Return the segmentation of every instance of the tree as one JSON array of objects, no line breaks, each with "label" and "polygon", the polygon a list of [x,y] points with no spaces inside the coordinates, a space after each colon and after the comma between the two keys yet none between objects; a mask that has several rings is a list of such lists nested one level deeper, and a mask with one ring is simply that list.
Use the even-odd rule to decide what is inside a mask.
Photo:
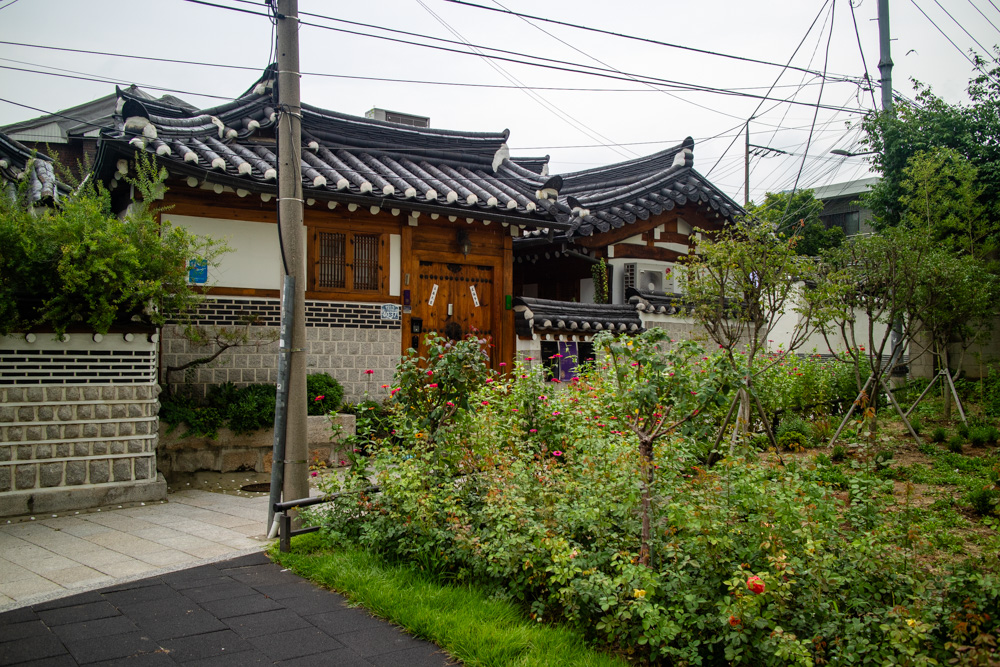
[{"label": "tree", "polygon": [[892,112],[872,112],[861,122],[866,137],[861,141],[873,154],[871,158],[873,170],[881,175],[880,181],[868,192],[860,197],[873,214],[873,224],[878,230],[902,223],[904,208],[899,203],[904,194],[905,171],[911,158],[918,153],[947,147],[962,156],[978,170],[978,182],[981,187],[977,199],[995,236],[1000,214],[1000,82],[1000,66],[993,62],[993,68],[989,70],[987,61],[976,56],[976,74],[968,86],[969,104],[950,104],[934,95],[929,87],[914,80],[916,92],[915,102],[898,104]]},{"label": "tree", "polygon": [[[694,306],[694,316],[724,353],[731,367],[741,377],[742,383],[725,422],[729,421],[735,407],[739,404],[738,427],[734,430],[730,453],[734,450],[738,434],[745,434],[749,424],[752,403],[760,415],[773,445],[777,446],[753,387],[754,377],[768,369],[763,367],[754,372],[754,362],[758,353],[766,347],[770,335],[788,308],[799,314],[785,353],[793,352],[806,340],[810,321],[810,302],[795,299],[797,283],[811,277],[814,271],[814,261],[796,253],[797,239],[776,232],[774,225],[744,220],[727,227],[713,238],[708,236],[698,242],[697,253],[689,256],[683,273],[686,293]],[[723,423],[717,442],[728,424]]]},{"label": "tree", "polygon": [[796,239],[795,249],[799,255],[817,256],[826,248],[838,247],[843,241],[845,237],[843,230],[838,227],[826,228],[820,217],[824,207],[823,202],[815,199],[812,190],[800,190],[794,193],[767,193],[763,204],[757,205],[751,202],[747,207],[749,217],[771,224],[776,229]]},{"label": "tree", "polygon": [[[813,305],[814,321],[826,339],[831,352],[837,360],[854,365],[858,395],[872,397],[881,393],[883,377],[889,369],[887,362],[893,322],[899,322],[903,350],[922,329],[930,305],[925,296],[933,287],[933,274],[930,269],[948,257],[948,252],[922,231],[896,226],[874,235],[851,237],[842,247],[826,252],[818,274],[816,289],[807,292],[807,298]],[[876,404],[868,399],[869,441],[874,444],[877,431]]]},{"label": "tree", "polygon": [[[996,311],[997,279],[993,258],[1000,235],[981,200],[983,187],[978,182],[978,171],[970,161],[953,149],[936,148],[916,153],[908,162],[901,185],[904,194],[900,199],[901,225],[929,234],[945,252],[927,266],[929,276],[925,288],[917,294],[926,307],[924,322],[928,342],[925,348],[934,356],[938,368],[951,372],[950,348],[957,343],[959,352],[957,367],[961,368],[966,353],[971,346],[981,341],[992,328]],[[951,395],[945,382],[945,419],[950,418]]]},{"label": "tree", "polygon": [[105,334],[113,325],[137,321],[158,326],[193,309],[204,297],[187,280],[187,260],[198,257],[213,265],[227,248],[222,242],[190,234],[182,228],[158,223],[159,209],[152,205],[163,193],[166,172],[140,153],[136,160],[137,174],[127,179],[139,196],[121,219],[112,212],[109,192],[91,178],[51,209],[33,209],[24,185],[11,197],[0,196],[0,320],[0,335],[37,328],[50,329],[59,335],[76,326]]}]

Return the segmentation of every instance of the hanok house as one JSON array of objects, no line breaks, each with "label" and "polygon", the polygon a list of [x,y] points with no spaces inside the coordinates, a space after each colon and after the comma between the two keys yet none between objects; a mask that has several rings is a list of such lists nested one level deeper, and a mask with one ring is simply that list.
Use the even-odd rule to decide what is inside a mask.
[{"label": "hanok house", "polygon": [[[328,371],[345,386],[345,400],[358,401],[368,393],[379,398],[404,350],[421,344],[423,333],[435,331],[455,340],[471,332],[489,338],[490,365],[512,362],[514,352],[512,242],[526,230],[569,228],[555,202],[541,197],[546,187],[545,160],[512,160],[506,144],[508,132],[475,133],[406,126],[303,105],[301,161],[307,258],[306,315],[309,372]],[[119,91],[121,114],[115,118],[116,129],[102,133],[95,172],[110,185],[115,204],[124,209],[132,194],[123,177],[133,172],[136,151],[147,151],[169,172],[162,219],[200,234],[226,239],[233,250],[207,282],[209,297],[199,312],[198,324],[211,327],[251,325],[251,331],[275,331],[280,319],[278,293],[282,272],[276,221],[276,108],[272,68],[249,91],[234,101],[197,112]],[[235,349],[187,377],[160,378],[169,382],[189,381],[202,387],[223,382],[274,382],[277,350],[273,344]],[[206,353],[181,336],[180,326],[167,326],[162,333],[162,367],[175,367]],[[205,281],[195,264],[191,279]]]},{"label": "hanok house", "polygon": [[[554,202],[568,225],[565,229],[538,229],[513,240],[518,351],[544,359],[553,371],[565,376],[571,374],[572,362],[549,360],[569,357],[590,358],[593,352],[590,342],[597,331],[634,332],[653,326],[665,327],[680,337],[698,335],[680,290],[678,261],[692,252],[701,229],[708,233],[719,230],[741,213],[743,209],[693,168],[693,139],[688,138],[678,146],[639,159],[555,177],[541,194]],[[608,304],[596,304],[592,268],[603,259],[607,267]]]}]

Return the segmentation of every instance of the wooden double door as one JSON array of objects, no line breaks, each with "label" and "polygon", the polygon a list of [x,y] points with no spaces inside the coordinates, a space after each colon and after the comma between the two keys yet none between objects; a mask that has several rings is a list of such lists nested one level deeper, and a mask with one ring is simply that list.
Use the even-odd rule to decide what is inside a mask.
[{"label": "wooden double door", "polygon": [[459,340],[471,333],[490,340],[483,350],[489,352],[492,366],[496,356],[496,348],[493,344],[495,296],[495,266],[459,261],[438,261],[418,260],[416,270],[416,280],[412,281],[409,344],[425,355],[424,336],[427,332],[435,332],[451,340]]}]

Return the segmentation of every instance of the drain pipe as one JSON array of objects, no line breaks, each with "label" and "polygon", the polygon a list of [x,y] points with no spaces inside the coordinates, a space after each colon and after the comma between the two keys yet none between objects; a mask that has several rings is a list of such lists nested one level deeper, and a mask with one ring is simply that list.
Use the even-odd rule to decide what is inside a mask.
[{"label": "drain pipe", "polygon": [[279,525],[273,509],[275,504],[280,502],[284,479],[284,468],[286,437],[286,429],[288,413],[288,392],[290,365],[291,325],[295,288],[295,278],[285,274],[282,294],[278,367],[271,478],[268,514],[268,539],[273,539],[277,534]]}]

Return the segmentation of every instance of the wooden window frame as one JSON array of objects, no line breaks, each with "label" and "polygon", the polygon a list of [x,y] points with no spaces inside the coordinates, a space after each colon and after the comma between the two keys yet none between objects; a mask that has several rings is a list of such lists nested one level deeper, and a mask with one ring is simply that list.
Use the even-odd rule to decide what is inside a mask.
[{"label": "wooden window frame", "polygon": [[[334,224],[318,224],[308,226],[308,255],[309,259],[307,292],[321,297],[335,296],[352,300],[393,300],[389,295],[389,266],[390,262],[389,233],[385,230],[374,226]],[[329,233],[344,234],[345,261],[345,287],[320,287],[320,265],[321,245],[319,239],[320,233]],[[374,290],[359,290],[354,287],[354,249],[353,238],[359,235],[377,237],[378,288]]]}]

